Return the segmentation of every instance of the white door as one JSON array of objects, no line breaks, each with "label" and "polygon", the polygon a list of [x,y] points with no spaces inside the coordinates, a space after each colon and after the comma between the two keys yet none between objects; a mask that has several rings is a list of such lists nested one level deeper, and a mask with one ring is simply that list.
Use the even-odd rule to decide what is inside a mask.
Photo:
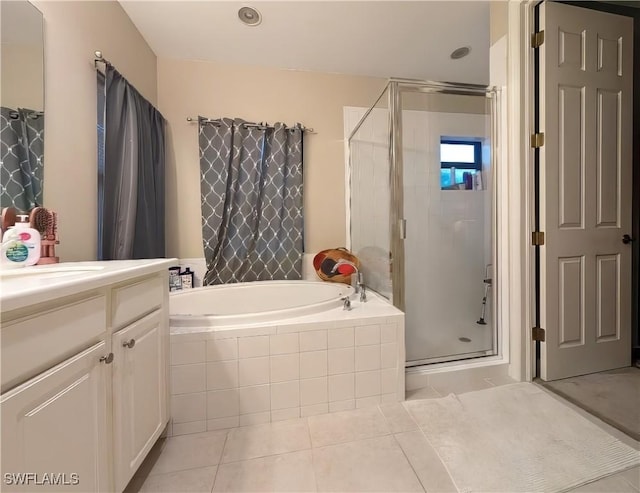
[{"label": "white door", "polygon": [[160,311],[156,311],[114,334],[113,339],[114,362],[113,367],[114,435],[116,491],[122,491],[145,457],[163,430],[167,422],[166,407],[166,380],[163,320]]},{"label": "white door", "polygon": [[631,18],[545,1],[540,8],[540,21],[546,37],[540,49],[540,131],[544,133],[545,142],[540,151],[540,229],[546,233],[545,244],[541,249],[541,268],[540,324],[546,331],[546,341],[541,344],[541,379],[552,380],[627,366],[631,364],[631,246],[622,242],[623,235],[631,233],[632,161],[632,116],[633,24]]},{"label": "white door", "polygon": [[[2,427],[2,491],[81,491],[85,492],[110,491],[108,448],[110,438],[107,432],[106,395],[108,373],[106,364],[99,361],[105,354],[106,342],[101,342],[4,394],[0,400],[0,407]],[[38,476],[24,476],[19,480],[15,473],[34,473]],[[25,481],[21,488],[15,481]]]}]

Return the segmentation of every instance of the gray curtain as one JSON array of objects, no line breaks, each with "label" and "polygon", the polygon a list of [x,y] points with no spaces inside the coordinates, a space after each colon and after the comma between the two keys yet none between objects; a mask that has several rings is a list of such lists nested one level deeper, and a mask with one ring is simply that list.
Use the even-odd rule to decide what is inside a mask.
[{"label": "gray curtain", "polygon": [[[150,103],[119,73],[112,66],[107,65],[104,81],[104,165],[98,165],[104,175],[99,180],[99,198],[99,234],[101,238],[98,255],[101,260],[165,257],[165,120],[157,109]],[[98,88],[102,82],[98,76]]]},{"label": "gray curtain", "polygon": [[0,107],[0,207],[13,207],[23,212],[27,212],[35,207],[42,206],[42,192],[44,145],[44,113],[24,108],[15,109]]},{"label": "gray curtain", "polygon": [[247,126],[245,121],[226,119],[212,121],[199,118],[199,132],[203,239],[207,270],[204,280],[204,285],[264,280],[301,279],[303,243],[303,132],[297,127],[288,128],[279,122],[272,127]]}]

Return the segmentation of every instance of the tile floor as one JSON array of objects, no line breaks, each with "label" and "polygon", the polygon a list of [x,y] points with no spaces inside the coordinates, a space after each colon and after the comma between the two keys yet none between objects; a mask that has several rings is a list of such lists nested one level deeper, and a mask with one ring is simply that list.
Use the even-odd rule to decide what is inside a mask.
[{"label": "tile floor", "polygon": [[[388,492],[458,492],[446,468],[414,420],[401,404],[393,403],[367,408],[292,420],[175,437],[159,441],[127,488],[126,492],[229,492],[252,491],[304,492],[308,491],[353,492],[375,491]],[[575,492],[640,493],[640,466],[571,491]],[[436,398],[448,394],[450,389],[425,388],[408,393],[408,399]],[[490,387],[498,384],[490,379],[482,379],[471,385],[453,386],[458,393]],[[501,379],[500,384],[510,383]]]}]

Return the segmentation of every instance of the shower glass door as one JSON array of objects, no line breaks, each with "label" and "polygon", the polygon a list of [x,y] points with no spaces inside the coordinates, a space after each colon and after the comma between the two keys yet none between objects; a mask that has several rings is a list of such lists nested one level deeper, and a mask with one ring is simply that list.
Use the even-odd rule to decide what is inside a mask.
[{"label": "shower glass door", "polygon": [[389,87],[387,87],[374,106],[368,109],[355,107],[345,108],[345,129],[351,130],[349,140],[349,205],[346,209],[350,212],[349,227],[350,249],[360,260],[364,281],[367,288],[375,291],[387,299],[392,300],[391,261],[391,233],[390,229],[391,213],[390,207],[391,197],[390,125],[388,105],[389,99]]},{"label": "shower glass door", "polygon": [[406,222],[403,245],[404,280],[393,280],[403,284],[403,308],[406,314],[405,327],[407,366],[411,366],[485,356],[496,354],[495,299],[494,287],[495,269],[494,229],[495,203],[493,188],[492,138],[494,97],[485,91],[432,91],[422,86],[399,84],[399,110],[394,113],[401,121],[397,128],[397,159],[402,159],[398,170],[401,174],[402,216]]}]

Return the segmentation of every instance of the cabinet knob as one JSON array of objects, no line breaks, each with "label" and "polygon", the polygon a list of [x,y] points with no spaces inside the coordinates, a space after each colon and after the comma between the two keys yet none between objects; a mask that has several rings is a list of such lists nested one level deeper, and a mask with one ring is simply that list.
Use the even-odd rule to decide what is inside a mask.
[{"label": "cabinet knob", "polygon": [[132,348],[134,347],[136,342],[135,339],[132,338],[131,340],[127,342],[123,342],[123,347]]},{"label": "cabinet knob", "polygon": [[114,357],[113,353],[109,353],[108,355],[104,356],[101,357],[99,361],[108,364],[112,363]]}]

